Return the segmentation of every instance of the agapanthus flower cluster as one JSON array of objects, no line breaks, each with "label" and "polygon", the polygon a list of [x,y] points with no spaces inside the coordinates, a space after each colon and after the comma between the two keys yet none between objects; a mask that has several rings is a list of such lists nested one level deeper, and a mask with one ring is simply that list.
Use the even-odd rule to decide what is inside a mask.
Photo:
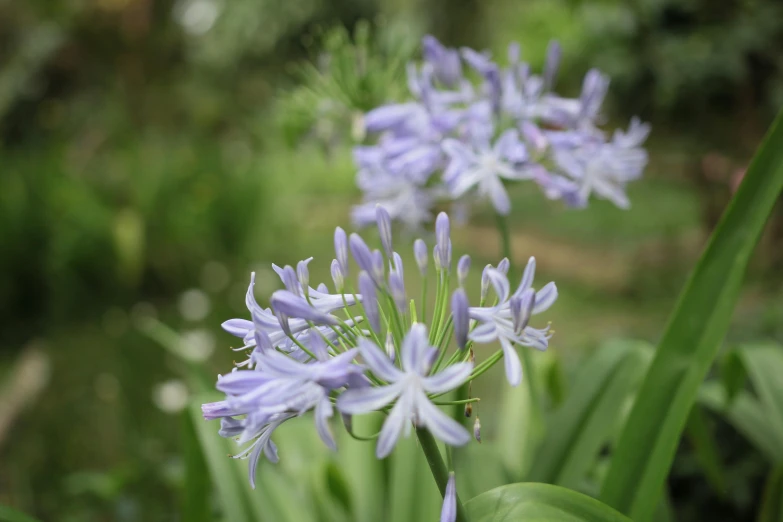
[{"label": "agapanthus flower cluster", "polygon": [[[546,311],[558,298],[555,283],[534,287],[535,260],[531,257],[515,291],[508,278],[509,263],[506,259],[483,268],[478,303],[471,306],[466,287],[471,257],[461,256],[453,269],[449,218],[442,212],[436,219],[436,242],[430,255],[428,246],[421,238],[412,243],[416,269],[406,271],[421,277],[421,292],[413,300],[406,289],[402,256],[393,248],[390,213],[378,206],[375,213],[383,249],[371,249],[357,233],[349,236],[340,228],[335,229],[335,259],[331,262],[332,290],[323,283],[311,288],[308,266],[310,259],[299,262],[296,268],[273,266],[285,287],[269,296],[270,308],[262,308],[256,301],[252,276],[245,300],[251,318],[225,321],[223,329],[242,340],[236,351],[247,355],[231,372],[218,377],[217,389],[225,394],[225,400],[202,405],[205,419],[220,419],[220,435],[233,438],[244,447],[235,457],[248,459],[251,485],[261,454],[274,463],[279,457],[273,438],[275,430],[286,421],[312,411],[316,430],[326,447],[337,449],[330,421],[338,412],[351,436],[351,416],[379,412],[387,414],[375,445],[378,459],[390,455],[401,436],[408,436],[414,428],[429,431],[433,436],[451,446],[466,445],[473,436],[480,441],[479,424],[475,423],[473,433],[440,408],[444,405],[473,404],[477,398],[447,396],[477,378],[502,359],[509,384],[519,385],[523,377],[517,347],[547,348],[551,333],[548,327],[535,328],[529,324],[535,315]],[[451,494],[443,511],[448,520],[453,509]],[[427,289],[434,290],[434,306],[428,308]],[[500,347],[484,346],[499,341]]]},{"label": "agapanthus flower cluster", "polygon": [[640,177],[647,163],[647,152],[641,147],[651,129],[634,117],[627,131],[616,130],[612,135],[601,129],[601,109],[610,80],[595,68],[586,73],[578,98],[562,97],[553,90],[562,52],[556,41],[549,45],[543,74],[533,74],[529,65],[521,60],[520,45],[510,44],[505,69],[485,54],[465,47],[459,50],[445,47],[432,36],[423,38],[424,64],[408,64],[409,101],[381,106],[364,115],[365,131],[378,138],[373,144],[355,147],[353,156],[358,167],[357,183],[364,195],[364,202],[353,209],[353,220],[359,227],[373,222],[375,204],[382,204],[394,218],[415,229],[432,218],[431,210],[437,201],[469,202],[476,199],[490,201],[497,213],[508,214],[511,207],[506,185],[522,180],[537,183],[547,198],[561,200],[571,207],[584,207],[592,194],[625,209],[630,205],[624,189],[627,183]]}]

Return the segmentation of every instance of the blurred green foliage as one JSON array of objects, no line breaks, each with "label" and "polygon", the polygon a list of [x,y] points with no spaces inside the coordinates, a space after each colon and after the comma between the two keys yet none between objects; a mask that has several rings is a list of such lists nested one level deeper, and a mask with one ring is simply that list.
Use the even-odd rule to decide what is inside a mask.
[{"label": "blurred green foliage", "polygon": [[[346,225],[354,191],[350,148],[358,113],[406,94],[404,61],[417,54],[418,38],[428,30],[451,45],[485,47],[502,56],[509,41],[520,40],[526,60],[540,67],[548,40],[558,38],[565,48],[560,89],[575,93],[587,68],[597,66],[612,76],[610,117],[622,120],[637,112],[654,123],[650,179],[632,191],[635,209],[627,216],[599,204],[588,214],[566,213],[534,195],[521,194],[512,220],[523,255],[534,253],[561,287],[555,344],[564,385],[553,371],[540,377],[551,384],[554,407],[574,400],[568,389],[587,378],[577,371],[590,351],[612,335],[656,340],[665,316],[711,222],[702,218],[710,179],[696,191],[690,179],[701,175],[702,154],[718,149],[741,167],[783,98],[783,14],[778,0],[632,0],[490,0],[370,0],[87,0],[71,2],[0,1],[0,267],[0,301],[4,314],[0,332],[0,378],[13,373],[15,358],[27,341],[43,337],[55,371],[43,396],[17,419],[0,448],[0,500],[49,521],[172,520],[180,513],[185,468],[204,465],[183,449],[191,428],[155,406],[152,389],[166,379],[187,375],[187,366],[134,328],[153,310],[180,333],[203,327],[214,334],[221,351],[202,366],[209,376],[230,367],[229,338],[218,331],[218,322],[242,313],[247,272],[258,269],[259,283],[274,288],[269,262],[290,263],[309,255],[330,259],[332,226]],[[771,488],[777,484],[760,451],[737,434],[731,418],[711,417],[732,493],[722,499],[705,484],[693,450],[683,443],[670,481],[672,510],[685,522],[709,512],[749,521],[768,472]],[[309,472],[304,461],[289,461],[314,496],[306,509],[353,510],[358,519],[376,517],[384,502],[368,479],[368,459],[348,450],[337,457],[345,477],[335,477],[333,460],[324,458]],[[733,339],[782,338],[783,309],[770,304],[776,288],[765,281],[748,292],[734,320]],[[498,390],[488,388],[482,418],[485,432],[526,458],[518,429],[527,419],[514,402],[491,406]],[[393,499],[418,498],[422,509],[435,515],[425,468],[402,460],[391,464]],[[481,215],[457,236],[481,264],[495,261],[495,245],[486,243],[488,216]],[[195,322],[177,311],[183,289],[203,286],[213,306],[205,317]],[[467,482],[473,494],[499,484],[496,469],[488,465]],[[221,289],[206,288],[203,276],[208,265],[230,273]],[[591,468],[581,489],[593,494],[607,468],[605,461]],[[472,457],[483,463],[501,460],[482,446]],[[730,192],[725,182],[715,203],[719,213]],[[516,419],[503,430],[498,410]],[[347,497],[339,484],[344,478],[355,495]]]}]

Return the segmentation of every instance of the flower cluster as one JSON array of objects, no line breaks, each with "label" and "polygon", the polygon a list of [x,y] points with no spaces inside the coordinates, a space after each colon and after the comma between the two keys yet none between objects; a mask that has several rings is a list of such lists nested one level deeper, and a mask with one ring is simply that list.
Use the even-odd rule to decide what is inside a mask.
[{"label": "flower cluster", "polygon": [[578,99],[562,97],[553,90],[562,50],[556,42],[550,43],[543,75],[532,74],[529,65],[521,61],[519,44],[509,45],[507,66],[503,69],[486,54],[466,48],[459,50],[445,47],[432,36],[423,38],[424,61],[423,65],[409,64],[407,73],[412,101],[381,106],[367,113],[364,119],[366,131],[378,136],[377,143],[355,147],[354,158],[358,168],[357,183],[364,195],[363,203],[354,208],[353,220],[359,227],[373,222],[375,204],[383,205],[392,217],[415,229],[432,218],[431,209],[438,200],[465,202],[476,198],[489,200],[499,214],[507,215],[511,207],[506,182],[525,180],[536,182],[548,198],[562,200],[569,206],[584,207],[592,194],[610,201],[624,209],[630,205],[624,189],[627,183],[641,176],[647,162],[647,153],[642,147],[650,128],[634,117],[627,131],[618,130],[611,136],[600,129],[602,104],[608,88],[609,79],[594,68],[587,73]]},{"label": "flower cluster", "polygon": [[[247,446],[235,457],[248,459],[251,485],[261,453],[272,462],[279,458],[272,434],[284,422],[313,410],[316,431],[328,448],[337,449],[329,420],[339,411],[351,436],[350,416],[380,411],[388,414],[377,437],[376,454],[379,459],[390,454],[401,436],[407,436],[413,428],[426,430],[445,443],[456,447],[468,443],[472,435],[465,427],[438,407],[444,404],[470,404],[477,399],[462,397],[446,401],[444,395],[463,387],[502,359],[505,363],[505,374],[511,385],[519,385],[523,376],[516,345],[545,350],[551,335],[547,328],[537,329],[528,324],[533,316],[547,310],[557,298],[556,285],[550,282],[536,291],[533,285],[535,262],[531,257],[517,289],[512,292],[508,278],[509,260],[484,267],[478,306],[471,306],[465,288],[471,258],[462,255],[453,271],[449,219],[443,212],[436,219],[436,240],[431,259],[423,239],[416,240],[413,247],[416,270],[423,280],[420,299],[410,299],[406,291],[402,257],[393,249],[390,214],[379,205],[375,211],[383,249],[372,250],[358,234],[347,235],[338,227],[335,233],[336,256],[331,265],[334,294],[323,284],[311,288],[307,260],[282,268],[273,265],[285,288],[274,292],[269,299],[271,308],[262,308],[255,299],[253,276],[245,298],[251,319],[232,319],[222,324],[225,330],[243,341],[237,351],[248,355],[233,371],[218,378],[217,389],[225,394],[225,400],[202,405],[205,419],[220,419],[220,434]],[[501,348],[474,364],[476,345],[500,342]],[[434,273],[435,297],[433,310],[426,310],[428,281]],[[352,285],[348,275],[356,270],[356,285]],[[475,424],[473,436],[480,440],[479,425]],[[454,273],[458,284],[452,292]],[[356,267],[350,266],[349,257],[353,257]]]}]

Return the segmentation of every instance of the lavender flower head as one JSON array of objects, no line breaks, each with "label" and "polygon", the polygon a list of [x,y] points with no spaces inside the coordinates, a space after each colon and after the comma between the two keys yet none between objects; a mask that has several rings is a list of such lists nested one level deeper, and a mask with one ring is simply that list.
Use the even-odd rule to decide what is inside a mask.
[{"label": "lavender flower head", "polygon": [[[285,288],[274,292],[269,297],[270,309],[257,304],[252,276],[245,300],[251,319],[232,319],[222,324],[226,331],[242,340],[236,351],[247,356],[230,372],[218,377],[216,388],[226,396],[222,400],[201,406],[206,420],[220,419],[219,435],[234,439],[243,447],[235,458],[248,458],[251,485],[261,456],[275,463],[279,455],[273,438],[276,429],[287,421],[312,411],[316,433],[326,446],[336,451],[340,437],[334,433],[330,422],[337,412],[351,425],[350,417],[380,411],[388,413],[374,446],[377,458],[384,458],[392,452],[400,438],[409,435],[413,429],[426,430],[446,444],[460,447],[477,437],[440,407],[453,404],[445,395],[474,380],[502,359],[512,386],[522,379],[517,346],[546,349],[551,331],[532,327],[529,323],[552,305],[558,295],[554,283],[533,290],[534,262],[532,258],[514,294],[510,289],[507,260],[486,269],[480,302],[471,304],[465,278],[469,258],[463,256],[455,275],[450,271],[451,243],[449,218],[442,212],[438,217],[437,243],[428,247],[423,240],[416,240],[415,256],[418,267],[426,266],[427,251],[434,251],[434,271],[411,269],[406,274],[430,280],[436,299],[433,310],[427,310],[427,295],[417,302],[405,294],[404,258],[392,250],[384,210],[380,210],[378,224],[385,249],[373,251],[359,235],[336,232],[336,258],[330,265],[337,292],[332,294],[323,284],[310,288],[309,259],[297,264],[297,269],[273,266]],[[444,505],[445,521],[452,518],[454,498],[449,497]],[[489,305],[489,287],[493,287],[498,301]],[[478,345],[500,343],[500,348],[488,346],[488,353]],[[474,357],[478,357],[487,363],[474,366]],[[434,320],[428,325],[420,319],[425,316]],[[358,267],[349,269],[350,257]],[[356,435],[347,427],[347,436]]]},{"label": "lavender flower head", "polygon": [[432,219],[432,208],[440,201],[462,202],[487,200],[499,214],[509,214],[512,205],[508,190],[517,183],[534,182],[547,198],[560,200],[570,207],[584,208],[593,196],[610,201],[622,209],[631,205],[625,192],[628,183],[641,177],[648,160],[643,145],[650,128],[634,117],[628,131],[603,131],[602,105],[609,88],[609,79],[595,68],[587,72],[578,98],[561,97],[554,89],[562,51],[557,41],[549,44],[543,72],[535,75],[521,57],[520,45],[511,43],[504,68],[487,53],[465,48],[459,50],[446,47],[431,36],[425,36],[422,42],[424,64],[409,64],[408,76],[411,99],[376,107],[364,116],[370,140],[353,150],[358,170],[357,183],[363,194],[363,202],[354,208],[353,219],[357,227],[373,224],[376,204],[384,205],[390,217],[415,230]]}]

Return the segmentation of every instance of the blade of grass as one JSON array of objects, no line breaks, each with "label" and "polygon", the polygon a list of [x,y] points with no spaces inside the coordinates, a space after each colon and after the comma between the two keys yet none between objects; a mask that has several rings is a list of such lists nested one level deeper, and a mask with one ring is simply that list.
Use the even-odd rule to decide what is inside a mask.
[{"label": "blade of grass", "polygon": [[638,522],[647,522],[651,517],[660,497],[683,429],[699,388],[725,336],[750,257],[783,186],[783,112],[780,113],[754,158],[737,192],[718,225],[689,280],[670,319],[620,438],[601,492],[601,499]]}]

